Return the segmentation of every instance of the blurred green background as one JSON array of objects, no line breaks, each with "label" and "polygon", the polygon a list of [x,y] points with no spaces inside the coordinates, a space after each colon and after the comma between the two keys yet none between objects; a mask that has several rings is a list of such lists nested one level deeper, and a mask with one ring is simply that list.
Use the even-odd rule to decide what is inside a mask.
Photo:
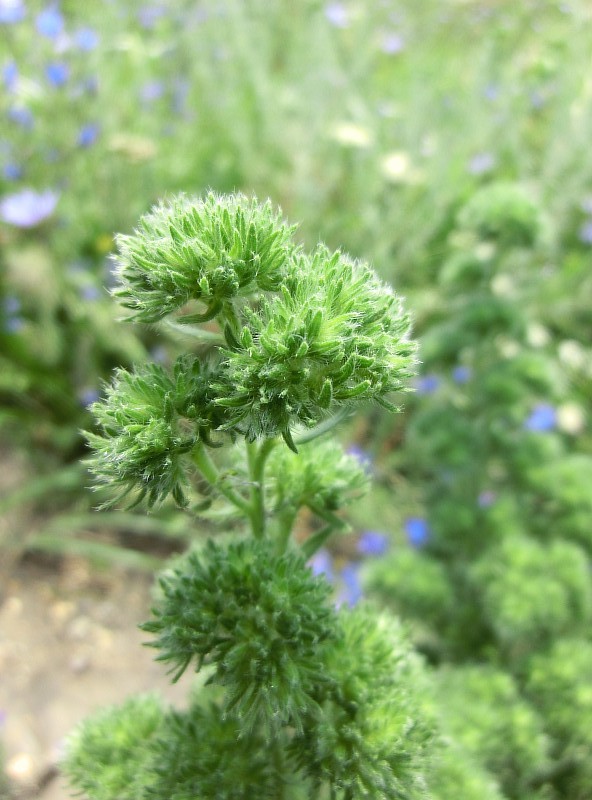
[{"label": "blurred green background", "polygon": [[434,668],[434,699],[457,753],[442,769],[438,798],[589,799],[592,795],[592,491],[592,444],[589,421],[592,380],[592,7],[587,0],[445,0],[349,2],[294,0],[32,2],[0,0],[0,443],[5,466],[0,486],[2,576],[29,552],[80,553],[100,562],[152,569],[159,564],[159,538],[174,550],[193,534],[171,506],[148,518],[116,511],[98,517],[84,466],[82,430],[93,425],[88,409],[114,368],[147,359],[169,363],[185,345],[173,329],[123,324],[109,294],[114,233],[131,231],[142,213],[172,192],[242,191],[279,204],[308,248],[322,240],[370,262],[406,299],[420,344],[421,372],[396,419],[374,408],[343,433],[343,443],[359,456],[376,480],[371,497],[349,513],[353,532],[314,565],[334,579],[341,598],[353,603],[364,593],[405,618],[418,648]]}]

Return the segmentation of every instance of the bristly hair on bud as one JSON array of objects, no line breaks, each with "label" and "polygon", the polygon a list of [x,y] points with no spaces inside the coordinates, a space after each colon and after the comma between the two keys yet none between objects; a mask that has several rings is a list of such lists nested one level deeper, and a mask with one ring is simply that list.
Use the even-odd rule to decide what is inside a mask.
[{"label": "bristly hair on bud", "polygon": [[144,322],[154,322],[194,301],[199,301],[202,307],[184,314],[178,321],[203,322],[224,312],[224,307],[237,298],[278,290],[296,247],[292,237],[296,227],[286,224],[268,201],[263,203],[239,194],[224,196],[209,193],[202,201],[181,195],[159,205],[142,217],[134,234],[117,236],[119,253],[115,258],[117,275],[120,285],[114,292],[123,306],[131,310],[134,319]]},{"label": "bristly hair on bud", "polygon": [[264,298],[257,308],[244,308],[248,346],[227,349],[216,402],[229,410],[229,426],[244,434],[248,440],[279,435],[287,436],[294,425],[313,426],[345,405],[355,406],[372,400],[389,407],[388,395],[403,389],[404,381],[414,373],[416,345],[409,339],[410,320],[403,310],[400,300],[366,263],[351,260],[340,252],[333,253],[320,245],[312,255],[297,254],[278,294]]}]

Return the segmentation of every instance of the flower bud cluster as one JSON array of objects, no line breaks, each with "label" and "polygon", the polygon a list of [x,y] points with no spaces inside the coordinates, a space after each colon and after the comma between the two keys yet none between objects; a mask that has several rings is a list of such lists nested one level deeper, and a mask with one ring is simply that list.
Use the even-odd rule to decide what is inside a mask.
[{"label": "flower bud cluster", "polygon": [[206,306],[204,313],[193,315],[194,322],[210,319],[223,310],[225,304],[237,297],[278,288],[295,247],[291,238],[293,231],[272,208],[270,203],[260,204],[241,195],[218,196],[210,192],[203,201],[194,202],[183,195],[161,205],[140,219],[140,226],[133,236],[118,236],[119,255],[116,261],[120,287],[114,292],[124,306],[132,310],[134,319],[145,322],[155,322],[192,301],[199,301]]},{"label": "flower bud cluster", "polygon": [[157,635],[152,645],[161,651],[158,660],[171,662],[177,680],[193,660],[198,671],[206,664],[215,668],[209,681],[226,687],[226,709],[238,715],[244,729],[253,729],[259,722],[268,730],[288,724],[300,730],[304,715],[312,713],[315,705],[313,690],[326,681],[323,668],[323,645],[335,636],[335,614],[329,603],[330,586],[305,568],[302,557],[293,553],[275,557],[266,542],[244,541],[222,548],[210,540],[202,553],[192,552],[174,573],[161,579],[162,601],[154,611],[154,619],[142,626],[144,630]]},{"label": "flower bud cluster", "polygon": [[341,405],[375,401],[388,406],[388,395],[403,388],[403,379],[410,377],[414,361],[414,346],[408,339],[409,321],[393,291],[379,279],[370,267],[320,246],[312,256],[297,254],[278,294],[264,299],[257,309],[245,308],[245,324],[235,345],[224,353],[226,360],[225,380],[229,392],[216,401],[229,409],[230,421],[249,439],[282,434],[288,438],[290,428],[295,424],[314,425]]},{"label": "flower bud cluster", "polygon": [[[161,367],[151,367],[133,376],[120,370],[104,402],[93,407],[102,431],[88,438],[96,454],[91,467],[102,482],[119,484],[125,493],[135,488],[151,504],[172,494],[177,502],[184,503],[184,456],[199,442],[211,445],[212,433],[243,436],[250,442],[281,435],[295,451],[292,430],[295,426],[313,427],[345,408],[373,401],[392,409],[388,396],[402,389],[415,364],[415,345],[409,339],[410,322],[399,299],[368,265],[319,245],[311,255],[302,252],[293,239],[293,231],[270,206],[239,195],[220,197],[210,193],[203,201],[179,197],[145,215],[134,235],[119,237],[118,275],[120,284],[115,293],[138,321],[155,322],[172,313],[180,326],[207,321],[218,326],[218,341],[201,363],[194,357],[178,361],[172,378]],[[201,304],[199,312],[189,307],[195,300]]]},{"label": "flower bud cluster", "polygon": [[186,483],[186,469],[184,458],[200,439],[208,441],[209,429],[218,423],[219,412],[211,401],[212,383],[209,364],[191,356],[185,356],[178,359],[172,375],[161,365],[151,363],[133,374],[122,369],[118,370],[104,401],[93,404],[92,409],[100,428],[100,434],[87,433],[87,438],[94,452],[89,461],[90,468],[100,483],[107,485],[115,484],[120,490],[119,499],[134,491],[138,492],[137,502],[145,498],[150,507],[171,494],[179,505],[187,504],[183,488]]}]

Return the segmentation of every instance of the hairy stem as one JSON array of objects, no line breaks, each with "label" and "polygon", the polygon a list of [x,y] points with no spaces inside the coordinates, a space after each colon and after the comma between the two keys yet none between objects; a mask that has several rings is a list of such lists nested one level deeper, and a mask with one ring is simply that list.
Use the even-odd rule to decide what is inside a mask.
[{"label": "hairy stem", "polygon": [[266,460],[276,443],[276,439],[265,439],[259,448],[256,442],[246,443],[249,474],[251,485],[251,499],[249,510],[252,532],[255,538],[262,538],[265,534],[266,521],[265,514],[264,473]]},{"label": "hairy stem", "polygon": [[251,515],[251,507],[247,500],[226,483],[224,476],[220,474],[219,470],[211,459],[204,445],[200,441],[193,450],[192,455],[194,462],[203,476],[213,488],[225,497],[231,503],[250,517]]}]

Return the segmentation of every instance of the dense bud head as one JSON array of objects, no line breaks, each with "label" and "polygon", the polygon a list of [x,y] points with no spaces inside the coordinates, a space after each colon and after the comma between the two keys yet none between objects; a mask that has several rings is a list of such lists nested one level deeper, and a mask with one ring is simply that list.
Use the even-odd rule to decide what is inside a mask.
[{"label": "dense bud head", "polygon": [[341,406],[373,401],[388,405],[388,395],[403,388],[404,381],[412,374],[415,362],[415,345],[409,339],[410,322],[401,305],[401,301],[367,264],[352,261],[340,253],[332,253],[320,246],[312,256],[298,255],[280,293],[264,300],[258,308],[245,310],[248,331],[244,346],[228,350],[224,380],[219,387],[221,396],[217,403],[231,410],[231,422],[250,439],[284,433],[296,424],[314,425]]},{"label": "dense bud head", "polygon": [[406,800],[425,798],[424,769],[425,750],[432,734],[432,726],[422,706],[423,680],[421,666],[411,652],[399,623],[362,608],[340,614],[343,636],[327,653],[327,673],[332,680],[320,694],[323,712],[312,720],[303,735],[295,737],[293,749],[302,768],[317,785],[327,781],[333,797],[360,799],[399,798]]},{"label": "dense bud head", "polygon": [[540,209],[523,187],[512,182],[498,182],[486,186],[476,192],[462,209],[458,217],[459,228],[472,232],[482,239],[495,241],[506,247],[532,247],[542,233],[542,222]]},{"label": "dense bud head", "polygon": [[181,196],[160,204],[142,218],[134,235],[118,237],[117,275],[120,285],[115,294],[124,306],[132,310],[134,319],[145,322],[154,322],[196,299],[206,306],[204,317],[214,317],[226,303],[237,297],[276,290],[281,283],[295,247],[292,238],[294,228],[287,225],[269,203],[262,203],[239,194],[220,196],[210,193],[202,200]]},{"label": "dense bud head", "polygon": [[543,643],[558,635],[583,632],[588,629],[592,614],[592,591],[589,574],[589,562],[584,551],[577,545],[559,540],[547,545],[525,536],[505,538],[498,547],[486,553],[471,569],[471,577],[481,598],[482,611],[500,646],[517,657],[539,649]]},{"label": "dense bud head", "polygon": [[208,439],[211,428],[218,426],[223,418],[222,410],[212,402],[212,366],[191,356],[184,356],[176,362],[172,375],[162,366],[150,363],[134,374],[120,369],[116,374],[104,401],[93,404],[92,409],[99,425],[100,435],[89,433],[87,438],[94,451],[88,465],[100,484],[113,485],[120,489],[120,497],[135,492],[138,501],[145,497],[149,506],[164,500],[170,493],[181,506],[186,503],[183,490],[186,483],[186,468],[184,458],[200,439]]},{"label": "dense bud head", "polygon": [[184,712],[171,712],[166,715],[152,747],[153,753],[143,795],[148,800],[241,800],[252,797],[258,800],[275,800],[285,776],[277,774],[269,757],[265,740],[261,734],[253,732],[245,737],[235,719],[223,715],[219,706],[211,705],[205,708],[194,705]]},{"label": "dense bud head", "polygon": [[470,756],[489,770],[508,797],[522,797],[529,784],[529,779],[535,771],[544,767],[549,757],[548,744],[542,721],[535,710],[521,695],[519,688],[510,674],[487,666],[456,666],[451,669],[442,669],[434,673],[435,684],[444,732],[460,743]]},{"label": "dense bud head", "polygon": [[157,734],[162,731],[162,724],[165,713],[159,698],[153,695],[142,695],[127,699],[120,707],[108,707],[81,723],[67,739],[64,758],[61,768],[78,790],[91,800],[134,800],[143,795],[152,755],[151,747]]},{"label": "dense bud head", "polygon": [[369,487],[369,478],[359,461],[354,456],[346,454],[334,440],[316,440],[298,447],[298,455],[285,448],[277,448],[272,454],[269,461],[270,490],[273,494],[278,510],[283,506],[301,507],[305,506],[334,511],[361,496]]},{"label": "dense bud head", "polygon": [[174,571],[161,579],[162,599],[154,611],[154,619],[144,625],[142,629],[157,635],[153,645],[162,651],[157,659],[171,662],[177,679],[194,660],[198,671],[205,664],[214,666],[211,681],[226,688],[225,708],[237,716],[244,732],[261,723],[269,730],[285,723],[300,728],[303,717],[314,710],[313,689],[325,682],[322,658],[324,644],[335,636],[335,613],[328,602],[329,586],[324,580],[314,577],[300,556],[290,553],[274,557],[267,542],[243,542],[222,547],[210,541],[204,551],[190,554]]}]

